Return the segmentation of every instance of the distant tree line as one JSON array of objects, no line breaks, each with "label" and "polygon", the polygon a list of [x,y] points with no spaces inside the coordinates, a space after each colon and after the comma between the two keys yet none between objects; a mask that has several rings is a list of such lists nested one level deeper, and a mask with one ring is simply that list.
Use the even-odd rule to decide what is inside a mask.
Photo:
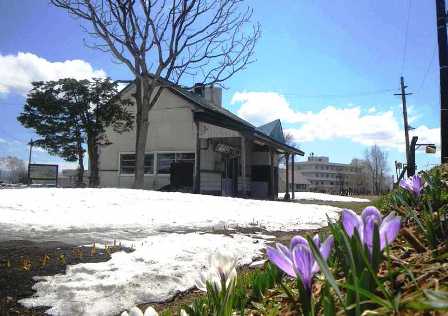
[{"label": "distant tree line", "polygon": [[0,157],[0,184],[1,182],[5,183],[18,184],[20,183],[25,184],[27,183],[27,167],[24,161],[14,156],[6,156],[4,157]]},{"label": "distant tree line", "polygon": [[392,184],[391,181],[391,176],[388,174],[389,170],[387,164],[387,153],[382,150],[378,145],[374,145],[365,150],[363,159],[353,159],[351,163],[355,170],[355,172],[345,180],[345,187],[351,188],[353,194],[372,194],[377,195],[389,191]]}]

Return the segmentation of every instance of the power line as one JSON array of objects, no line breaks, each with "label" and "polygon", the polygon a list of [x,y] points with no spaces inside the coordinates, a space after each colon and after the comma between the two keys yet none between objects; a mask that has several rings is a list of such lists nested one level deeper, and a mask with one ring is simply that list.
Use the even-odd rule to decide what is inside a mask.
[{"label": "power line", "polygon": [[436,51],[437,51],[437,43],[434,47],[431,57],[426,70],[423,76],[423,78],[420,85],[419,86],[418,91],[420,91],[424,86],[430,70],[433,64]]},{"label": "power line", "polygon": [[412,1],[410,0],[408,0],[407,20],[406,22],[405,29],[404,44],[402,61],[401,70],[401,74],[403,75],[405,65],[406,61],[407,50],[408,40],[409,26],[410,18],[410,14],[412,5]]},{"label": "power line", "polygon": [[388,94],[391,92],[396,91],[396,89],[384,89],[380,90],[367,91],[359,92],[354,92],[346,94],[327,94],[309,95],[305,95],[294,93],[282,92],[278,92],[281,94],[285,96],[292,96],[304,98],[321,98],[325,97],[332,98],[339,98],[354,97],[371,96],[373,95]]}]

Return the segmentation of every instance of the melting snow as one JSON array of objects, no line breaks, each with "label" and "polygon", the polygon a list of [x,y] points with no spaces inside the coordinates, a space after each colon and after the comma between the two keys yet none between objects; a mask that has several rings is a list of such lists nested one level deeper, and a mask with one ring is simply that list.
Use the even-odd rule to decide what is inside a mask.
[{"label": "melting snow", "polygon": [[[370,200],[369,199],[357,198],[348,196],[344,196],[328,194],[323,193],[307,192],[295,192],[295,200],[312,200],[325,201],[346,202],[370,202]],[[278,198],[283,199],[285,193],[279,193]]]},{"label": "melting snow", "polygon": [[223,249],[236,255],[239,265],[250,264],[254,257],[261,254],[260,250],[265,247],[263,241],[256,242],[250,237],[239,235],[228,236],[209,234],[190,233],[186,234],[166,233],[146,238],[139,244],[134,252],[130,253],[119,252],[112,254],[110,261],[99,263],[87,263],[68,266],[65,274],[36,278],[41,281],[36,283],[34,289],[38,292],[32,297],[19,301],[27,307],[46,306],[53,306],[46,312],[52,315],[83,315],[87,316],[114,315],[139,303],[153,302],[167,300],[178,292],[187,290],[192,287],[201,270],[207,265],[208,255],[218,249]]},{"label": "melting snow", "polygon": [[134,244],[136,249],[133,253],[116,252],[108,262],[79,264],[67,267],[65,274],[37,278],[39,282],[35,284],[36,295],[20,301],[27,306],[51,306],[49,313],[55,315],[113,315],[142,302],[160,302],[173,296],[176,292],[186,290],[194,286],[194,280],[207,262],[207,256],[218,248],[226,248],[239,256],[239,264],[249,264],[258,256],[266,241],[273,236],[262,234],[251,234],[247,236],[236,233],[232,237],[215,234],[205,234],[197,232],[225,228],[235,233],[238,227],[260,226],[269,231],[281,230],[286,231],[318,228],[326,225],[327,215],[331,218],[338,217],[340,209],[331,206],[254,200],[189,194],[122,189],[81,189],[28,188],[13,190],[0,190],[0,240],[20,239],[45,240],[56,240],[80,245],[95,242],[97,246],[115,239],[127,246]]},{"label": "melting snow", "polygon": [[90,243],[95,240],[99,242],[114,239],[120,240],[142,238],[163,231],[176,232],[188,230],[221,229],[225,227],[248,227],[259,226],[271,231],[282,231],[319,228],[327,224],[326,214],[335,219],[341,210],[332,206],[289,203],[189,194],[123,189],[83,189],[29,188],[16,190],[0,190],[0,232],[0,239],[6,240],[11,239],[56,240],[68,242]]}]

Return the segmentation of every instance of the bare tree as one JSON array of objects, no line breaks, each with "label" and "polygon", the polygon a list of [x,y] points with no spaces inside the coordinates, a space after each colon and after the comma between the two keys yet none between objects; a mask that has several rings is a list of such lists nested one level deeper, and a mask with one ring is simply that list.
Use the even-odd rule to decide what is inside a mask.
[{"label": "bare tree", "polygon": [[9,182],[14,184],[19,183],[27,183],[27,171],[25,162],[17,157],[13,156],[7,156],[5,157],[0,157],[0,164],[1,178],[6,180]]},{"label": "bare tree", "polygon": [[386,187],[387,158],[387,154],[381,150],[379,146],[375,145],[365,151],[365,158],[367,165],[367,167],[370,172],[371,179],[372,183],[372,190],[374,194],[378,195],[385,191]]},{"label": "bare tree", "polygon": [[260,35],[260,25],[251,23],[252,8],[241,9],[244,0],[72,0],[50,0],[54,5],[66,10],[72,15],[88,22],[89,26],[86,30],[96,41],[89,46],[112,54],[118,61],[126,65],[135,77],[136,93],[136,163],[134,188],[142,188],[144,181],[144,154],[147,141],[149,125],[149,112],[156,103],[164,89],[171,83],[178,84],[182,81],[192,84],[196,81],[206,85],[214,84],[222,86],[223,82],[254,61],[254,47]]}]

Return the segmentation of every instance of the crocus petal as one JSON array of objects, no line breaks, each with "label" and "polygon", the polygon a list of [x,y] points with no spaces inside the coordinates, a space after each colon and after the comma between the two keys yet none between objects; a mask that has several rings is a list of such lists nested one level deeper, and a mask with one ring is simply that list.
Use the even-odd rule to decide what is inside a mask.
[{"label": "crocus petal", "polygon": [[327,260],[330,254],[334,244],[334,239],[333,235],[330,235],[324,242],[321,246],[320,248],[320,252],[324,260]]},{"label": "crocus petal", "polygon": [[368,248],[370,253],[371,253],[373,248],[374,228],[376,223],[379,226],[375,219],[371,216],[372,217],[367,217],[366,221],[364,223],[363,239],[364,243]]},{"label": "crocus petal", "polygon": [[320,248],[321,244],[319,235],[317,234],[313,237],[313,241],[317,248]]},{"label": "crocus petal", "polygon": [[422,179],[419,175],[414,175],[412,178],[412,190],[416,196],[418,196],[420,195],[423,188]]},{"label": "crocus petal", "polygon": [[276,244],[276,248],[284,254],[289,258],[293,257],[292,256],[290,249],[282,244],[278,243]]},{"label": "crocus petal", "polygon": [[296,277],[296,274],[293,268],[293,264],[290,258],[288,257],[282,252],[277,249],[268,246],[266,252],[267,256],[272,263],[273,263],[279,268],[286,273],[292,277]]},{"label": "crocus petal", "polygon": [[189,316],[189,314],[183,309],[181,309],[180,314],[180,316]]},{"label": "crocus petal", "polygon": [[292,237],[290,244],[290,248],[291,250],[295,248],[295,246],[299,245],[300,244],[307,246],[308,246],[308,241],[303,237],[299,235]]},{"label": "crocus petal", "polygon": [[311,284],[313,275],[312,272],[312,267],[314,263],[314,259],[310,250],[309,247],[302,245],[297,245],[293,250],[293,258],[294,268],[298,276],[300,277],[305,288],[309,290],[311,289]]},{"label": "crocus petal", "polygon": [[237,273],[236,268],[233,268],[227,276],[226,279],[226,288],[230,287],[228,286],[230,285],[234,286],[236,285],[237,277]]},{"label": "crocus petal", "polygon": [[121,316],[129,316],[128,312],[126,311],[125,311],[121,313]]},{"label": "crocus petal", "polygon": [[[323,259],[326,261],[330,255],[332,249],[334,244],[334,238],[331,234],[322,244],[319,250]],[[318,266],[317,262],[314,262],[312,269],[312,274],[317,273],[320,269],[319,264]]]},{"label": "crocus petal", "polygon": [[362,225],[363,225],[361,217],[356,214],[355,212],[349,209],[343,209],[342,214],[342,224],[345,231],[350,237],[353,236],[355,229],[357,229],[361,237],[362,231]]},{"label": "crocus petal", "polygon": [[383,221],[381,225],[379,230],[380,234],[380,249],[382,250],[388,245],[392,243],[396,238],[399,232],[401,224],[401,218],[398,216],[392,216],[394,217],[389,217]]},{"label": "crocus petal", "polygon": [[406,190],[411,191],[412,189],[410,181],[407,179],[402,179],[399,184],[401,188],[405,189]]},{"label": "crocus petal", "polygon": [[132,307],[129,311],[129,316],[144,316],[143,312],[137,307],[136,306]]},{"label": "crocus petal", "polygon": [[143,315],[144,316],[157,316],[159,315],[155,309],[153,307],[149,306],[145,311]]},{"label": "crocus petal", "polygon": [[368,218],[373,218],[379,225],[381,222],[381,214],[377,208],[373,206],[367,206],[362,212],[361,216],[364,223],[366,223],[366,222]]},{"label": "crocus petal", "polygon": [[220,278],[216,270],[212,269],[208,270],[210,271],[201,272],[198,279],[195,280],[195,284],[198,289],[202,291],[207,292],[207,282],[212,284],[217,290],[221,290],[221,283]]}]

